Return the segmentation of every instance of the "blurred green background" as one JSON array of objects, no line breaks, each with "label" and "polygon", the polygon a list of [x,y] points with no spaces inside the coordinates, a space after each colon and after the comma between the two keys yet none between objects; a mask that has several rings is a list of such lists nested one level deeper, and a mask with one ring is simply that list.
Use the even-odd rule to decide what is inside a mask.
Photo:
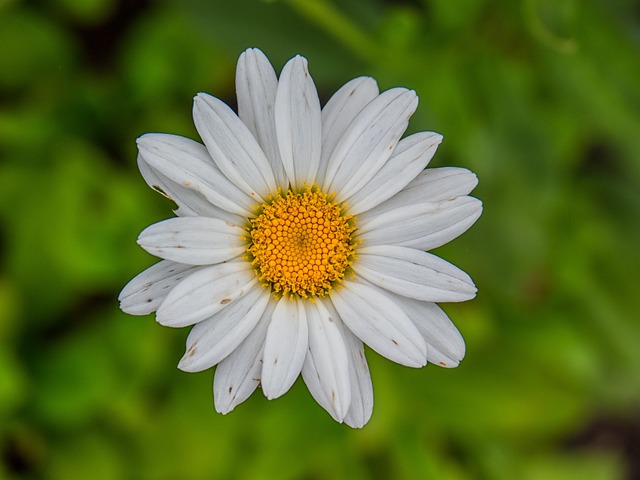
[{"label": "blurred green background", "polygon": [[[0,479],[328,479],[403,478],[539,480],[640,478],[640,67],[640,2],[631,0],[289,0],[148,1],[137,0],[0,0]],[[375,395],[374,419],[361,431],[336,424],[312,399],[300,380],[286,396],[270,403],[258,392],[228,416],[217,415],[212,407],[211,371],[190,375],[175,369],[188,331],[162,328],[150,317],[129,317],[118,310],[116,295],[129,279],[155,261],[134,243],[138,232],[151,223],[171,216],[171,204],[146,187],[136,168],[135,137],[154,130],[197,138],[191,119],[191,96],[205,90],[234,105],[234,69],[239,52],[253,46],[263,49],[278,70],[297,52],[307,57],[323,103],[346,81],[358,75],[374,75],[383,90],[398,85],[416,89],[421,102],[409,131],[434,130],[446,137],[430,166],[458,165],[474,170],[481,180],[474,194],[484,201],[486,211],[471,231],[437,252],[472,275],[480,290],[476,301],[444,306],[467,340],[467,357],[458,369],[406,369],[369,352]]]}]

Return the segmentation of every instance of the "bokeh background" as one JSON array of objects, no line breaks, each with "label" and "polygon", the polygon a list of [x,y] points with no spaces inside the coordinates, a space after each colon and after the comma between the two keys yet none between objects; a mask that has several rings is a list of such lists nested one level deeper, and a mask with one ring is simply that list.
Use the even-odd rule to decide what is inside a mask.
[{"label": "bokeh background", "polygon": [[[640,2],[632,0],[288,0],[147,1],[139,0],[0,0],[0,479],[346,479],[389,478],[542,480],[546,479],[640,479],[640,69]],[[205,90],[234,105],[234,69],[240,51],[255,46],[264,50],[278,71],[296,53],[306,55],[323,103],[345,81],[362,74],[376,77],[382,89],[403,85],[417,90],[421,102],[409,131],[434,130],[446,137],[431,166],[455,165],[473,169],[481,180],[474,194],[485,202],[484,215],[468,233],[437,252],[471,274],[480,289],[475,301],[444,306],[467,340],[467,359],[456,369],[407,369],[368,352],[375,390],[374,417],[362,431],[337,424],[313,401],[300,379],[285,397],[269,403],[259,392],[226,417],[213,412],[210,371],[190,375],[175,369],[188,331],[160,327],[152,317],[129,317],[118,310],[116,295],[128,280],[155,260],[135,245],[136,235],[147,225],[170,216],[172,204],[147,188],[136,169],[135,138],[148,131],[169,132],[197,138],[190,116],[192,95]]]}]

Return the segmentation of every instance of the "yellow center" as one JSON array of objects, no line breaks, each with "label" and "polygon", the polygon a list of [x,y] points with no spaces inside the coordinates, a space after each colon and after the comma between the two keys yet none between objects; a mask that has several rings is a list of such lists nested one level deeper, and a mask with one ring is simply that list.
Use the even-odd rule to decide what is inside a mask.
[{"label": "yellow center", "polygon": [[261,206],[262,213],[251,221],[251,245],[247,248],[259,279],[272,287],[273,291],[280,295],[295,294],[305,298],[312,296],[325,296],[331,289],[333,284],[341,281],[354,253],[355,242],[351,236],[355,229],[352,216],[342,215],[342,208],[315,187],[305,187],[303,193],[295,193],[290,190],[284,196],[280,193]]}]

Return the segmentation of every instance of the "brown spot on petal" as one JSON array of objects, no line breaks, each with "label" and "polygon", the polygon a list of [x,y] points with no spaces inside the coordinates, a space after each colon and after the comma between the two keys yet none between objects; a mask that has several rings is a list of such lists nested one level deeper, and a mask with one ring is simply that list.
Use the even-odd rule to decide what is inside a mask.
[{"label": "brown spot on petal", "polygon": [[396,345],[398,345],[398,342],[396,340],[392,339],[392,342]]},{"label": "brown spot on petal", "polygon": [[231,302],[231,299],[229,298],[225,298],[223,299],[219,302],[221,305],[225,305]]},{"label": "brown spot on petal", "polygon": [[197,345],[195,344],[191,346],[190,346],[185,355],[185,357],[192,357],[196,354],[197,350]]},{"label": "brown spot on petal", "polygon": [[444,366],[446,366],[446,363],[441,361],[440,363],[439,361],[439,365]]},{"label": "brown spot on petal", "polygon": [[233,388],[231,385],[228,389],[228,393],[231,394],[231,393],[233,389]]}]

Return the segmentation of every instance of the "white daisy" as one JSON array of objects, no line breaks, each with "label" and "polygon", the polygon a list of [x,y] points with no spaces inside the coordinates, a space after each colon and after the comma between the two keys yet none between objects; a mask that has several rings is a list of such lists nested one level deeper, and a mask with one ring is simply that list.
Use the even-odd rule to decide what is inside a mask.
[{"label": "white daisy", "polygon": [[179,136],[147,133],[138,139],[138,165],[147,184],[177,203],[176,217],[155,224],[142,231],[137,243],[162,260],[133,279],[119,295],[122,311],[141,316],[155,311],[158,323],[173,327],[194,325],[178,368],[194,373],[217,365],[214,377],[214,405],[224,415],[249,397],[259,384],[269,400],[287,393],[300,373],[314,398],[337,421],[361,428],[372,415],[373,393],[363,343],[390,360],[413,368],[429,363],[455,368],[465,354],[464,341],[455,326],[434,302],[457,302],[472,299],[477,291],[469,275],[427,251],[445,244],[467,230],[481,214],[482,202],[468,195],[478,182],[473,172],[459,168],[425,169],[443,137],[426,131],[401,139],[419,102],[415,92],[399,87],[380,93],[373,78],[355,78],[337,91],[322,110],[305,58],[297,56],[286,64],[279,79],[262,51],[250,48],[239,57],[236,80],[238,115],[217,98],[201,93],[195,97],[193,117],[203,144]]}]

